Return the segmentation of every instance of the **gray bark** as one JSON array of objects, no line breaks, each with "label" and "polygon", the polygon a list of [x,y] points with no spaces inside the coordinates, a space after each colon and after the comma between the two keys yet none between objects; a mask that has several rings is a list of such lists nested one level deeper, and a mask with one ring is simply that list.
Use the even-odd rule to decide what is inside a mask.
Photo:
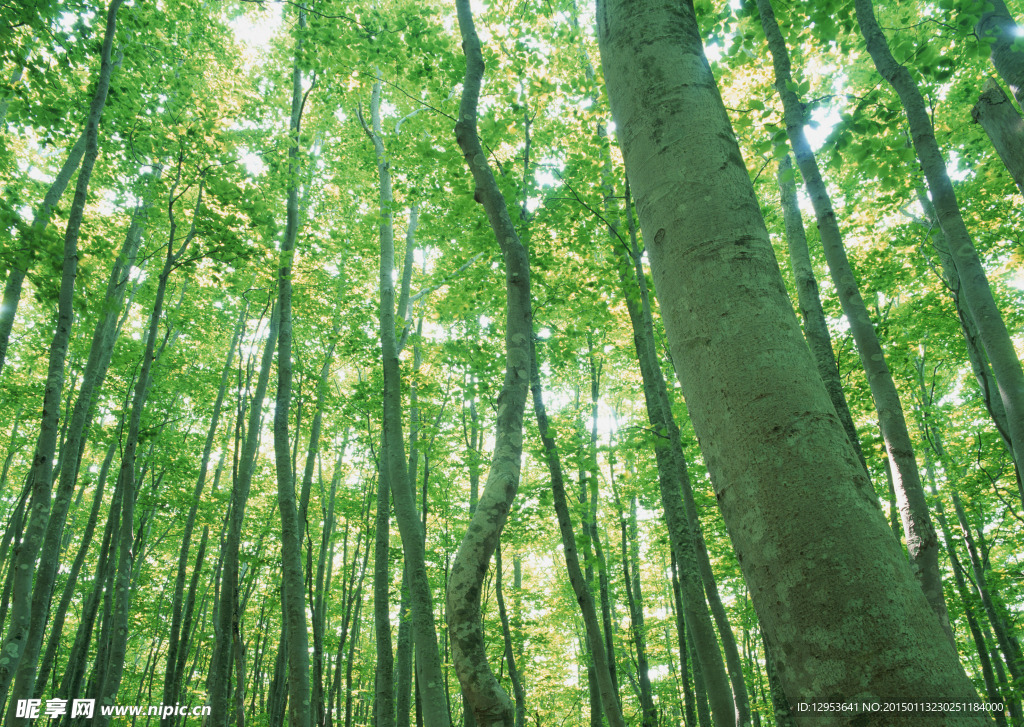
[{"label": "gray bark", "polygon": [[[401,407],[401,376],[395,314],[395,294],[392,276],[394,268],[394,234],[391,208],[393,196],[389,162],[384,148],[378,115],[372,130],[364,124],[364,129],[374,145],[380,183],[380,221],[379,234],[381,245],[380,272],[380,332],[384,383],[383,402],[383,442],[381,454],[381,471],[390,487],[409,575],[410,607],[416,652],[416,670],[421,690],[419,701],[428,727],[446,727],[450,723],[438,648],[431,590],[426,570],[423,528],[417,512],[414,492],[409,485]],[[381,93],[378,85],[375,94]]]},{"label": "gray bark", "polygon": [[281,245],[278,273],[278,296],[279,320],[277,369],[278,377],[273,423],[273,433],[278,506],[281,520],[281,581],[282,605],[287,632],[288,668],[288,706],[290,727],[310,727],[310,670],[302,556],[302,533],[296,499],[293,458],[289,433],[289,414],[292,397],[292,268],[300,220],[299,200],[300,138],[302,113],[305,100],[299,59],[302,52],[306,22],[305,8],[300,6],[295,40],[288,156],[289,180],[287,194],[285,230]]},{"label": "gray bark", "polygon": [[1024,194],[1024,120],[1001,87],[994,79],[988,78],[977,102],[971,112],[973,120],[982,126],[1019,190]]},{"label": "gray bark", "polygon": [[1019,28],[1003,0],[982,0],[983,11],[975,27],[976,34],[983,40],[991,43],[990,58],[999,75],[1010,88],[1019,105],[1024,109],[1024,52],[1019,45]]},{"label": "gray bark", "polygon": [[[602,0],[597,9],[598,34],[611,105],[644,232],[674,362],[717,497],[760,620],[771,645],[787,655],[779,674],[791,703],[865,697],[977,701],[976,693],[894,539],[816,370],[787,296],[749,177],[703,49],[693,4],[664,6],[650,0]],[[920,715],[886,714],[893,727],[919,724]],[[948,724],[984,724],[986,718],[972,714],[949,715]]]},{"label": "gray bark", "polygon": [[798,296],[798,304],[803,322],[804,334],[815,360],[818,371],[854,448],[866,471],[867,466],[860,444],[855,425],[843,389],[835,356],[820,297],[818,285],[811,261],[801,213],[798,205],[794,172],[790,155],[786,154],[779,162],[778,179],[786,232],[787,245]]},{"label": "gray bark", "polygon": [[456,0],[457,16],[467,63],[455,135],[474,180],[474,197],[484,208],[503,257],[506,281],[505,375],[496,420],[495,446],[489,471],[481,496],[453,561],[447,589],[446,610],[454,665],[463,691],[481,727],[514,725],[514,712],[511,700],[497,681],[487,661],[481,613],[481,597],[483,581],[519,485],[523,440],[522,429],[530,372],[532,320],[528,255],[518,236],[485,155],[477,131],[478,102],[484,69],[481,47],[468,0]]},{"label": "gray bark", "polygon": [[552,492],[569,580],[584,622],[587,645],[591,652],[594,674],[605,718],[611,727],[624,727],[625,723],[615,686],[611,678],[609,661],[612,656],[606,652],[592,593],[580,567],[571,515],[566,496],[559,452],[551,431],[543,401],[539,370],[536,354],[531,345],[531,385],[534,407],[544,451],[545,460],[550,474]]},{"label": "gray bark", "polygon": [[932,523],[902,405],[878,337],[859,289],[859,285],[846,253],[842,236],[830,197],[805,131],[806,112],[794,90],[789,54],[769,0],[758,0],[761,21],[773,59],[776,88],[782,100],[788,137],[814,209],[826,259],[844,313],[849,323],[877,412],[879,425],[893,469],[893,480],[911,564],[927,598],[952,644],[953,636],[945,603],[938,561],[938,540]]}]

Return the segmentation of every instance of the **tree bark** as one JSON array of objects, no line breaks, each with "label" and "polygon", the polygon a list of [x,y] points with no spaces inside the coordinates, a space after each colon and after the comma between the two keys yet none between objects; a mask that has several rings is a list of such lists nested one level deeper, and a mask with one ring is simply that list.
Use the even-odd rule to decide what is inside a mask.
[{"label": "tree bark", "polygon": [[859,459],[867,471],[867,465],[843,388],[820,297],[818,285],[811,261],[802,217],[797,201],[797,195],[791,158],[788,153],[780,160],[778,174],[781,206],[783,210],[787,244],[798,297],[798,304],[803,322],[804,334],[815,360],[819,374]]},{"label": "tree bark", "polygon": [[[419,704],[423,707],[427,727],[446,727],[450,723],[438,648],[431,589],[426,570],[423,528],[417,512],[414,492],[409,486],[401,408],[401,376],[395,315],[394,268],[394,234],[392,220],[393,196],[389,164],[381,137],[379,114],[372,131],[364,124],[364,129],[374,145],[380,183],[380,221],[379,234],[381,245],[380,270],[380,333],[384,382],[383,403],[383,442],[381,454],[381,468],[390,487],[397,521],[401,535],[406,566],[409,570],[411,610],[416,651],[416,669],[421,688]],[[375,95],[379,96],[379,86],[375,86]]]},{"label": "tree bark", "polygon": [[[249,306],[242,305],[223,368],[199,467],[199,472],[192,494],[190,508],[185,520],[171,605],[171,619],[164,679],[163,704],[174,704],[178,702],[182,691],[182,674],[185,664],[183,659],[179,659],[179,652],[188,652],[188,639],[182,632],[183,604],[192,537],[201,495],[205,486],[207,473],[232,366],[235,348],[240,340]],[[169,715],[161,719],[161,727],[171,727],[177,720],[175,716]]]},{"label": "tree bark", "polygon": [[999,75],[1010,88],[1019,105],[1024,109],[1024,53],[1017,42],[1020,37],[1019,28],[1003,0],[983,0],[981,4],[984,8],[975,28],[976,33],[982,41],[991,43],[990,58]]},{"label": "tree bark", "polygon": [[954,640],[944,599],[941,576],[938,564],[938,540],[932,523],[902,405],[879,339],[860,293],[858,282],[848,259],[832,202],[804,129],[806,121],[804,108],[794,91],[789,54],[769,0],[758,0],[758,8],[773,60],[776,88],[782,100],[788,137],[814,208],[823,247],[835,288],[855,341],[878,415],[879,425],[893,469],[893,480],[911,564],[925,594],[950,641]]},{"label": "tree bark", "polygon": [[228,699],[230,672],[230,658],[234,639],[238,637],[239,607],[239,553],[245,513],[252,481],[263,416],[263,407],[278,336],[278,310],[275,305],[271,312],[267,338],[262,354],[256,385],[249,403],[248,420],[229,499],[229,512],[221,548],[220,565],[220,591],[216,612],[215,629],[216,641],[210,663],[208,702],[211,708],[211,727],[226,727],[229,719]]},{"label": "tree bark", "polygon": [[[843,700],[916,698],[978,702],[976,693],[889,530],[864,473],[820,379],[788,299],[750,180],[703,50],[693,4],[660,7],[650,0],[605,0],[597,6],[598,35],[611,104],[645,237],[676,369],[729,532],[760,619],[773,648],[786,655],[780,675],[791,703]],[[920,715],[886,714],[887,725],[918,725]],[[951,715],[948,724],[984,724],[985,718],[973,714]]]},{"label": "tree bark", "polygon": [[1024,194],[1024,120],[1001,87],[994,79],[988,78],[985,83],[981,94],[971,113],[973,120],[982,126],[1019,190]]},{"label": "tree bark", "polygon": [[[28,509],[28,521],[23,539],[14,557],[13,600],[9,628],[0,652],[0,705],[5,701],[13,678],[27,645],[30,626],[32,583],[37,557],[43,541],[51,507],[50,494],[66,359],[74,316],[73,308],[75,283],[78,266],[78,242],[92,172],[98,153],[98,132],[112,73],[111,55],[117,16],[122,0],[111,0],[107,12],[98,83],[91,104],[85,132],[85,148],[64,238],[63,261],[55,330],[50,346],[40,428],[31,470],[32,492]],[[25,684],[26,692],[31,689],[32,679]]]},{"label": "tree bark", "polygon": [[278,278],[279,331],[278,336],[278,378],[273,423],[273,433],[278,500],[281,523],[281,582],[282,604],[288,637],[288,706],[290,727],[310,727],[310,671],[302,557],[302,533],[296,500],[294,469],[289,422],[289,414],[292,397],[292,269],[300,220],[299,200],[300,138],[303,107],[305,102],[299,58],[302,52],[306,15],[304,7],[300,6],[296,31],[292,77],[292,98],[289,131],[286,225],[281,245]]},{"label": "tree bark", "polygon": [[611,656],[606,652],[592,593],[580,567],[572,521],[565,490],[561,464],[557,446],[551,432],[542,396],[542,390],[535,350],[531,347],[531,385],[534,409],[543,446],[545,459],[551,478],[552,492],[569,580],[583,618],[587,643],[589,647],[601,702],[605,717],[611,727],[624,727],[625,723],[615,687],[611,678],[609,662]]},{"label": "tree bark", "polygon": [[480,726],[514,725],[514,706],[488,666],[480,607],[483,581],[519,485],[523,442],[523,419],[528,388],[532,330],[529,259],[518,236],[485,155],[477,131],[477,110],[484,69],[480,40],[476,32],[469,0],[457,0],[457,15],[467,64],[455,135],[474,180],[474,199],[483,205],[504,259],[506,280],[505,375],[498,406],[494,451],[485,485],[454,560],[448,582],[446,609],[454,664],[461,686]]},{"label": "tree bark", "polygon": [[504,644],[504,658],[507,665],[509,678],[512,684],[515,703],[515,710],[514,727],[525,727],[526,711],[525,693],[515,655],[509,617],[507,611],[502,588],[502,566],[501,545],[499,540],[499,544],[495,551],[495,591]]}]

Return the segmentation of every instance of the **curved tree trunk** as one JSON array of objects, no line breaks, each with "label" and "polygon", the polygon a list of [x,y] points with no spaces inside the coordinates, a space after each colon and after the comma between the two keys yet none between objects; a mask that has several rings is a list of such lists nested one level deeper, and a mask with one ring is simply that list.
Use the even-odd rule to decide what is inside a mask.
[{"label": "curved tree trunk", "polygon": [[972,109],[971,114],[974,121],[982,126],[1019,190],[1024,194],[1024,119],[1013,106],[1009,98],[995,79],[989,78],[985,83],[978,101]]},{"label": "curved tree trunk", "polygon": [[454,560],[448,582],[446,607],[454,664],[463,691],[481,727],[515,724],[512,702],[497,681],[487,661],[480,608],[483,581],[519,484],[523,441],[523,419],[528,388],[532,331],[529,260],[516,232],[477,135],[477,109],[484,68],[480,42],[476,32],[469,0],[457,0],[457,13],[467,65],[455,135],[475,182],[474,198],[483,205],[503,256],[506,276],[506,370],[498,407],[494,452],[485,485]]},{"label": "curved tree trunk", "polygon": [[[899,698],[979,701],[892,535],[818,374],[790,305],[750,180],[703,49],[692,2],[667,7],[650,0],[604,0],[598,4],[597,21],[604,71],[628,173],[634,190],[676,369],[729,532],[760,620],[775,651],[785,655],[779,674],[791,703]],[[972,713],[952,716],[950,724],[983,725],[987,719]],[[888,714],[892,726],[919,724],[920,715]]]}]

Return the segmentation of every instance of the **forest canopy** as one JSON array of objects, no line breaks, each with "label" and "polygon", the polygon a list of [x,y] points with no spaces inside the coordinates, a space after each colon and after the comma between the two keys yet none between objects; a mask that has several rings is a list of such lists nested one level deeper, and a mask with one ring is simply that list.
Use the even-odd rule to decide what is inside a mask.
[{"label": "forest canopy", "polygon": [[1024,372],[1024,118],[1024,7],[998,0],[920,2],[692,0],[664,7],[651,0],[452,2],[300,0],[27,0],[0,4],[0,580],[0,708],[6,725],[95,723],[324,726],[603,725],[1024,724],[1024,660],[1018,636],[1024,612]]}]

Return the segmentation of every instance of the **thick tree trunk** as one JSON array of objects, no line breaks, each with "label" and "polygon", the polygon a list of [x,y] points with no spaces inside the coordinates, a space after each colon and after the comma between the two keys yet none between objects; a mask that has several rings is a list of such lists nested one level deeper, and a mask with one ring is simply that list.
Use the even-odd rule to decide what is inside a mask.
[{"label": "thick tree trunk", "polygon": [[814,208],[823,247],[835,288],[855,341],[878,415],[879,425],[893,469],[893,481],[911,563],[923,590],[951,642],[953,637],[946,608],[938,562],[938,540],[932,523],[902,405],[879,339],[859,290],[859,285],[848,259],[832,202],[804,129],[806,120],[804,108],[794,91],[789,54],[769,0],[758,0],[758,8],[773,60],[776,88],[782,100],[787,131],[801,174]]},{"label": "thick tree trunk", "polygon": [[527,253],[518,236],[477,135],[477,109],[484,68],[480,42],[476,32],[469,0],[457,0],[457,13],[467,65],[455,135],[475,182],[474,198],[483,205],[503,256],[506,277],[505,374],[497,415],[494,453],[484,488],[454,560],[448,582],[446,608],[454,665],[462,688],[480,726],[514,725],[513,704],[488,666],[480,607],[483,581],[519,484],[523,442],[522,429],[528,387],[532,331],[529,264]]},{"label": "thick tree trunk", "polygon": [[1024,194],[1024,120],[1001,87],[994,79],[990,78],[985,81],[983,90],[971,112],[973,120],[982,126],[1019,190]]},{"label": "thick tree trunk", "polygon": [[[978,701],[973,688],[892,535],[818,374],[788,299],[750,180],[703,50],[693,5],[662,7],[649,0],[605,0],[598,5],[598,32],[610,99],[649,252],[676,369],[726,523],[762,625],[775,650],[786,654],[780,675],[791,703],[894,699]],[[972,713],[950,715],[948,724],[983,724],[986,719]],[[884,715],[893,726],[918,724],[920,716],[895,713]]]},{"label": "thick tree trunk", "polygon": [[855,0],[856,14],[870,54],[878,71],[892,86],[899,96],[908,120],[913,144],[927,181],[939,225],[945,235],[951,255],[960,277],[962,297],[977,326],[981,341],[990,360],[1007,416],[1010,437],[1016,463],[1024,462],[1024,374],[1008,331],[994,299],[985,271],[963,219],[944,159],[938,145],[928,108],[908,68],[895,60],[875,15],[871,0]]},{"label": "thick tree trunk", "polygon": [[[661,459],[659,481],[663,482],[662,497],[667,522],[674,522],[679,534],[692,542],[692,548],[682,540],[676,556],[681,569],[681,592],[691,635],[690,644],[698,659],[703,680],[710,699],[711,710],[718,722],[729,725],[728,708],[730,697],[735,706],[735,720],[742,727],[750,722],[750,705],[736,641],[720,597],[703,536],[679,429],[674,418],[667,385],[656,354],[652,307],[642,264],[630,194],[627,184],[627,219],[633,268],[640,301],[640,339],[637,343],[637,330],[634,325],[634,340],[638,347],[638,360],[647,360],[640,367],[648,372],[645,379],[654,383],[649,393],[645,382],[645,400],[650,395],[654,405],[652,424],[667,437],[667,446],[661,447]],[[721,653],[716,645],[713,632],[706,624],[708,610],[714,620],[721,642]],[[685,518],[681,520],[677,511],[679,497],[670,493],[681,493]],[[723,678],[722,651],[725,655],[724,669],[728,674],[728,685]],[[698,575],[691,572],[695,563]],[[660,454],[656,446],[656,461]]]}]

